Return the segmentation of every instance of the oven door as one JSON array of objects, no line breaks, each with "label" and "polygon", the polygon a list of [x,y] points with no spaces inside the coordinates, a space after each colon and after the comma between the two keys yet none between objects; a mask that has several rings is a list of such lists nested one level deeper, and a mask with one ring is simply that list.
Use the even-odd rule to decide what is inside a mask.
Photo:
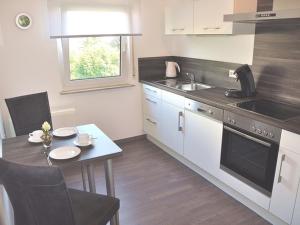
[{"label": "oven door", "polygon": [[260,137],[257,137],[250,133],[233,128],[228,126],[224,126],[221,159],[221,169],[227,172],[251,186],[261,192],[268,196],[271,196],[278,154],[279,144],[264,140]]}]

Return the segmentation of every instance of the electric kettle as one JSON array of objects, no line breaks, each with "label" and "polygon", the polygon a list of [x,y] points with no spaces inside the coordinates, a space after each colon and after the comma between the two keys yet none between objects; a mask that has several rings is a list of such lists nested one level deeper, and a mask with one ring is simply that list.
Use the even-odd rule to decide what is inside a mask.
[{"label": "electric kettle", "polygon": [[180,68],[178,64],[179,63],[168,61],[166,61],[166,77],[169,78],[173,78],[177,77],[177,68],[179,73],[180,72]]}]

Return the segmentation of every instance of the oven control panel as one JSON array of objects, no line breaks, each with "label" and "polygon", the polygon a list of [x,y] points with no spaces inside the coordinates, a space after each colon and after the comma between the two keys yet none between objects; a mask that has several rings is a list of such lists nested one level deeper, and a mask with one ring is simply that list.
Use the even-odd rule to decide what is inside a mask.
[{"label": "oven control panel", "polygon": [[252,133],[274,142],[279,143],[280,142],[281,134],[282,129],[267,124],[238,115],[237,114],[226,111],[224,111],[224,113],[223,122],[232,126]]}]

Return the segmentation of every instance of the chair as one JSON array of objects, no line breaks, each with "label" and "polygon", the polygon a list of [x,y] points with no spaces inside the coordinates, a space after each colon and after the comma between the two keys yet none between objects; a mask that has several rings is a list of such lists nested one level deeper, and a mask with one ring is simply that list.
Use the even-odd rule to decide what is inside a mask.
[{"label": "chair", "polygon": [[0,183],[3,184],[7,192],[14,210],[15,225],[106,225],[119,209],[120,204],[118,199],[97,194],[90,193],[72,189],[67,189],[61,170],[56,167],[37,167],[20,165],[0,159]]},{"label": "chair", "polygon": [[52,122],[47,92],[40,93],[11,98],[9,99],[5,99],[13,124],[15,131],[17,137],[23,135],[28,134],[33,131],[41,129],[43,122],[48,121],[52,127]]}]

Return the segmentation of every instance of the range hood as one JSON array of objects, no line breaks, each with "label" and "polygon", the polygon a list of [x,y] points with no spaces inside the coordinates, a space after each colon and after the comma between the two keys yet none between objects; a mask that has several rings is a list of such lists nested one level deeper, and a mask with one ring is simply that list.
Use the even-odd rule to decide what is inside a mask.
[{"label": "range hood", "polygon": [[[252,23],[273,22],[278,20],[293,19],[300,19],[300,0],[270,0],[266,1],[258,0],[257,4],[257,8],[256,12],[251,11],[247,12],[239,13],[238,11],[233,14],[225,15],[223,20],[229,22],[246,23]],[[267,1],[267,8],[266,6]],[[238,1],[240,0],[235,0]]]}]

